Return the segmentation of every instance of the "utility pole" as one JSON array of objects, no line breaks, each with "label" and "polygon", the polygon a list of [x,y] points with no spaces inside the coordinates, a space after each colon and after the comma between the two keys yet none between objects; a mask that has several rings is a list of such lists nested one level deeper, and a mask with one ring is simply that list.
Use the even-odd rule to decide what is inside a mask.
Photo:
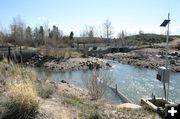
[{"label": "utility pole", "polygon": [[[167,25],[167,29],[166,42],[166,66],[165,64],[166,68],[170,68],[167,66],[169,66],[168,57],[168,52],[169,48],[168,44],[169,40],[169,22]],[[168,13],[168,19],[170,22],[170,13]]]},{"label": "utility pole", "polygon": [[[169,40],[169,26],[170,22],[168,24],[167,23],[168,27],[167,25],[167,31],[166,44],[166,69],[170,69],[169,64],[168,56],[169,46],[168,44]],[[169,91],[169,85],[170,81],[168,79],[168,88],[166,94],[167,98],[166,101],[168,101]],[[170,14],[169,12],[168,15],[168,20],[170,21]]]},{"label": "utility pole", "polygon": [[[163,87],[165,99],[166,102],[168,102],[169,90],[169,86],[170,80],[169,82],[170,76],[170,70],[168,58],[168,52],[169,48],[168,44],[169,40],[169,31],[170,17],[170,13],[168,13],[168,19],[165,19],[161,25],[159,26],[164,27],[168,26],[167,27],[166,38],[166,44],[165,51],[166,49],[165,62],[165,67],[159,67],[158,70],[157,79],[161,81],[163,83]],[[166,85],[167,83],[167,87],[166,89]]]}]

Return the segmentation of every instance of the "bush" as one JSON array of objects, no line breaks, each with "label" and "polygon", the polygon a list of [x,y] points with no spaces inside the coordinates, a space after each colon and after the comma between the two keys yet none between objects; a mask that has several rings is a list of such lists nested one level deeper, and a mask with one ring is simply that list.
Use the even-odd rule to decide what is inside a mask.
[{"label": "bush", "polygon": [[109,85],[113,82],[112,81],[110,77],[110,74],[108,72],[104,71],[103,72],[101,71],[97,71],[95,67],[92,71],[91,75],[87,76],[88,75],[84,75],[82,79],[83,79],[83,83],[84,83],[86,88],[87,88],[89,95],[91,96],[92,100],[96,100],[101,98],[105,92],[107,85]]},{"label": "bush", "polygon": [[3,119],[32,119],[37,114],[39,107],[39,101],[35,86],[34,86],[32,81],[28,80],[15,79],[7,86],[8,88],[8,93],[7,98],[8,98],[6,106],[7,110],[3,117]]}]

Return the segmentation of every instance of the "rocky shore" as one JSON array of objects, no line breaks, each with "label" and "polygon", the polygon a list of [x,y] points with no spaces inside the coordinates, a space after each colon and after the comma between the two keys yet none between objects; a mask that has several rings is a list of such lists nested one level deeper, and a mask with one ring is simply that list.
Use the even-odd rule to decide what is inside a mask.
[{"label": "rocky shore", "polygon": [[[108,58],[107,59],[119,61],[121,63],[133,65],[146,68],[151,68],[155,69],[159,67],[160,66],[165,66],[165,53],[164,49],[160,48],[154,49],[156,48],[143,48],[145,49],[134,50],[130,52],[126,53],[112,53],[106,54],[104,58]],[[170,66],[172,71],[175,72],[180,72],[180,51],[178,50],[170,50],[168,55],[169,61]]]},{"label": "rocky shore", "polygon": [[105,67],[111,67],[111,65],[103,60],[98,58],[91,57],[87,58],[74,58],[64,59],[51,57],[40,55],[34,55],[33,57],[26,62],[25,61],[26,65],[28,65],[38,67],[44,67],[49,70],[60,71],[67,71],[84,70],[96,68],[97,69]]}]

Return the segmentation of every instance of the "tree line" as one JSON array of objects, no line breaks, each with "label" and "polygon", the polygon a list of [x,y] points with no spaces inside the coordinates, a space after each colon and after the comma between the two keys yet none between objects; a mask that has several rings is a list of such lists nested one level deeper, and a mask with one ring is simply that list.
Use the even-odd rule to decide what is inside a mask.
[{"label": "tree line", "polygon": [[19,45],[24,44],[33,46],[37,46],[46,44],[48,40],[57,40],[62,38],[63,34],[61,30],[59,30],[58,26],[55,25],[51,28],[46,28],[43,26],[35,27],[34,29],[29,26],[26,26],[26,25],[23,20],[19,17],[15,17],[17,18],[13,18],[13,20],[11,24],[10,25],[10,31],[11,31],[8,38],[9,42],[14,43]]},{"label": "tree line", "polygon": [[[35,47],[43,45],[56,45],[61,43],[62,44],[72,45],[72,42],[74,38],[74,34],[72,30],[69,35],[70,36],[67,36],[63,35],[63,31],[58,28],[58,26],[54,25],[50,29],[46,23],[44,26],[37,26],[33,28],[29,26],[26,26],[25,22],[18,16],[19,17],[14,17],[11,24],[10,25],[10,32],[8,33],[3,32],[2,28],[1,30],[0,28],[0,44],[2,44],[6,42],[11,43],[17,45],[24,45],[35,46]],[[108,18],[103,24],[103,36],[99,37],[100,38],[107,39],[105,40],[110,42],[110,41],[113,37],[113,27],[112,23]],[[96,42],[94,36],[95,38],[96,34],[95,27],[91,26],[85,26],[85,27],[82,32],[81,31],[80,37],[85,37],[89,39],[87,40],[94,40],[94,42]],[[120,37],[122,40],[125,36],[126,35],[124,31],[123,31],[118,34],[119,39]],[[62,45],[65,46],[67,45]]]}]

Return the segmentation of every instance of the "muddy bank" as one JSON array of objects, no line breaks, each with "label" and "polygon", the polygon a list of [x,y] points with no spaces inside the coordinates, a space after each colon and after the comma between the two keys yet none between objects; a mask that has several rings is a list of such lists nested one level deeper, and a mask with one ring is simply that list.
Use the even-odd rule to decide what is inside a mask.
[{"label": "muddy bank", "polygon": [[111,65],[103,60],[98,58],[88,57],[90,58],[74,58],[64,59],[51,57],[40,55],[34,55],[33,57],[26,62],[24,63],[27,65],[28,65],[36,67],[44,67],[49,70],[60,71],[69,71],[84,70],[96,68],[97,69],[105,67],[111,67]]},{"label": "muddy bank", "polygon": [[[105,55],[105,58],[112,60],[115,60],[120,62],[121,63],[133,65],[146,68],[151,68],[155,69],[159,67],[160,66],[165,66],[165,53],[164,49],[160,48],[154,49],[156,48],[146,48],[142,49],[136,50],[126,53],[110,53]],[[171,70],[175,72],[180,72],[180,51],[176,50],[170,50],[168,55],[169,59],[169,63],[171,67]]]}]

